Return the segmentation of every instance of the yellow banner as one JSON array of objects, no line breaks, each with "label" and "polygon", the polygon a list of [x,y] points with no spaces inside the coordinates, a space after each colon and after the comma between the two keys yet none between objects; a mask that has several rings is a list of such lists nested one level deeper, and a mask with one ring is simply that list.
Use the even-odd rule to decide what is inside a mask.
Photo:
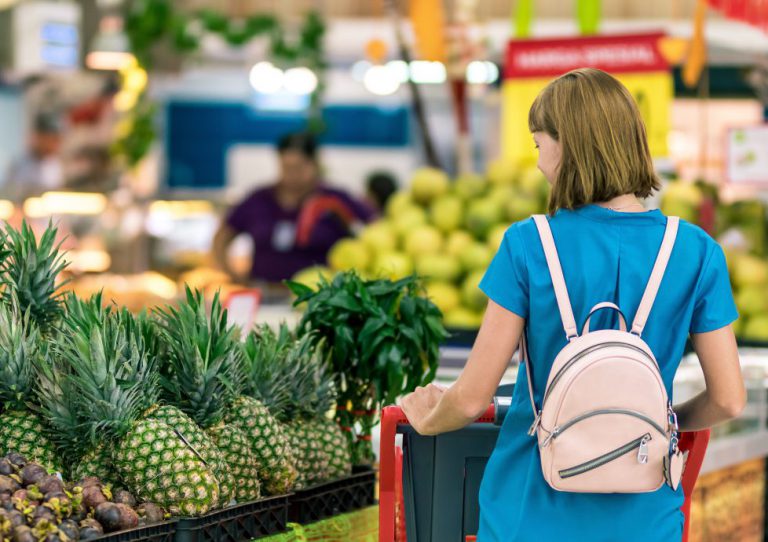
[{"label": "yellow banner", "polygon": [[[502,159],[516,163],[535,165],[537,156],[532,137],[528,129],[528,112],[537,95],[553,78],[507,79],[502,86]],[[667,72],[651,72],[647,73],[624,73],[615,75],[634,96],[646,126],[651,154],[655,157],[663,157],[667,155],[667,138],[670,128],[670,109],[673,97],[673,82],[671,74]]]}]

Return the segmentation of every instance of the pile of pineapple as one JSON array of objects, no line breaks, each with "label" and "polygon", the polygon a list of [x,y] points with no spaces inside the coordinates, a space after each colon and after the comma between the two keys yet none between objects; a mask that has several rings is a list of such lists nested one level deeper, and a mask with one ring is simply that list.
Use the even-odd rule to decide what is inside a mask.
[{"label": "pile of pineapple", "polygon": [[317,350],[310,347],[311,336],[299,340],[285,327],[276,332],[261,327],[247,333],[227,323],[227,315],[217,295],[208,307],[201,293],[187,289],[185,301],[138,316],[97,294],[86,300],[65,292],[56,279],[66,264],[56,242],[56,229],[49,227],[38,242],[31,228],[24,224],[19,232],[8,227],[0,239],[0,277],[3,287],[0,302],[0,456],[15,452],[70,480],[95,477],[112,487],[125,487],[141,502],[154,502],[172,516],[197,516],[239,502],[252,501],[350,474],[349,446],[341,428],[326,416],[337,403],[333,380]]}]

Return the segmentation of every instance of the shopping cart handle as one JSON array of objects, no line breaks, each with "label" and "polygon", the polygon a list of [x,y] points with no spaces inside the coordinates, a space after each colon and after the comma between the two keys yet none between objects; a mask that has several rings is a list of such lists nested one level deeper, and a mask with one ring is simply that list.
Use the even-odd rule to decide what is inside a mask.
[{"label": "shopping cart handle", "polygon": [[511,406],[512,398],[507,396],[495,396],[493,399],[493,406],[494,416],[493,423],[498,426],[502,425],[507,414]]}]

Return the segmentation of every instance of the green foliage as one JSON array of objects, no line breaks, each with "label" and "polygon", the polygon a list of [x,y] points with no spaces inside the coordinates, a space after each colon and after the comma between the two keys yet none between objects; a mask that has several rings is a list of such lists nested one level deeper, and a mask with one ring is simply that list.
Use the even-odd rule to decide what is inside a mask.
[{"label": "green foliage", "polygon": [[[317,292],[296,282],[289,282],[288,287],[298,296],[295,305],[306,304],[307,308],[298,329],[298,333],[311,333],[324,341],[331,369],[335,376],[338,393],[339,415],[342,426],[351,428],[356,420],[362,424],[359,448],[370,448],[368,441],[376,414],[382,405],[392,404],[399,396],[431,381],[437,371],[440,344],[447,336],[439,309],[422,294],[422,288],[416,276],[408,277],[398,281],[382,280],[364,281],[354,271],[339,274],[330,282],[322,278]],[[359,460],[369,452],[357,450]]]},{"label": "green foliage", "polygon": [[[153,54],[157,45],[164,42],[170,45],[177,53],[186,55],[198,52],[202,37],[207,33],[217,34],[233,47],[242,47],[255,38],[263,36],[269,39],[271,59],[275,64],[284,67],[303,65],[314,71],[318,78],[318,86],[311,98],[309,129],[318,131],[323,128],[321,105],[325,86],[326,61],[323,40],[325,33],[325,24],[318,11],[309,11],[297,33],[297,39],[288,39],[289,32],[274,15],[261,13],[242,18],[232,19],[216,11],[209,9],[188,13],[178,10],[170,0],[136,0],[129,3],[125,18],[125,30],[128,36],[132,52],[143,67],[150,70],[154,64]],[[155,106],[143,94],[134,111],[133,127],[130,133],[115,144],[113,150],[117,155],[123,156],[130,167],[137,164],[150,148],[156,136],[154,125]]]},{"label": "green foliage", "polygon": [[88,300],[80,300],[73,295],[68,296],[65,303],[67,314],[63,321],[62,331],[52,349],[53,365],[41,363],[37,365],[39,410],[54,430],[51,435],[57,444],[74,457],[105,441],[112,442],[124,435],[149,407],[157,402],[159,389],[157,367],[154,358],[147,353],[137,318],[124,308],[104,307],[101,302],[101,294],[97,295]]},{"label": "green foliage", "polygon": [[27,315],[22,314],[17,305],[0,304],[0,413],[9,410],[24,410],[32,399],[35,384],[34,375],[34,366],[40,363],[44,354],[41,349],[41,341],[36,327]]},{"label": "green foliage", "polygon": [[186,301],[177,306],[158,310],[159,329],[166,348],[161,358],[161,380],[164,398],[168,403],[179,408],[204,428],[212,427],[222,420],[227,409],[241,392],[243,384],[243,373],[241,352],[238,345],[238,328],[227,323],[227,310],[221,305],[218,293],[214,296],[209,316],[207,312],[203,294],[186,287]]},{"label": "green foliage", "polygon": [[63,312],[61,298],[62,294],[57,292],[63,284],[56,283],[59,275],[68,265],[59,249],[61,245],[56,241],[57,229],[50,224],[37,242],[33,229],[24,221],[19,231],[7,224],[0,249],[0,256],[4,256],[0,268],[0,281],[5,288],[2,294],[3,302],[7,305],[17,304],[24,314],[28,314],[30,319],[45,337],[52,332],[59,321]]}]

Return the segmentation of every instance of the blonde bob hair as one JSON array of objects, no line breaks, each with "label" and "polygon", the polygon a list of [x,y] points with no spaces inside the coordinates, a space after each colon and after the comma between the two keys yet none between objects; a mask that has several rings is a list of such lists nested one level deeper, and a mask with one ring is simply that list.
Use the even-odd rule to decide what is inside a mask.
[{"label": "blonde bob hair", "polygon": [[645,127],[634,99],[626,88],[608,73],[592,68],[584,68],[571,71],[549,83],[536,98],[529,112],[529,128],[531,132],[544,132],[561,144],[562,152],[559,167],[550,197],[549,212],[553,214],[559,209],[573,209],[583,205],[610,200],[623,194],[633,194],[640,198],[646,198],[661,187],[654,170],[648,145]]}]

